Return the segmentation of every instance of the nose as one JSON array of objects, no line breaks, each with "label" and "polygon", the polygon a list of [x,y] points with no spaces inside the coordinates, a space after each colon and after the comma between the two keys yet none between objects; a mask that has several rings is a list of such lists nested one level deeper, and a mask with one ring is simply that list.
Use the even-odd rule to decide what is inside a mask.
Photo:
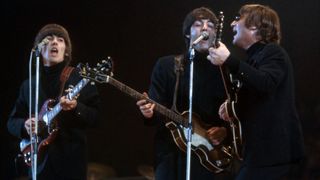
[{"label": "nose", "polygon": [[206,23],[203,23],[202,30],[203,31],[207,30],[208,28],[208,23],[204,22]]},{"label": "nose", "polygon": [[58,38],[57,37],[53,37],[51,41],[51,44],[57,44],[58,40]]}]

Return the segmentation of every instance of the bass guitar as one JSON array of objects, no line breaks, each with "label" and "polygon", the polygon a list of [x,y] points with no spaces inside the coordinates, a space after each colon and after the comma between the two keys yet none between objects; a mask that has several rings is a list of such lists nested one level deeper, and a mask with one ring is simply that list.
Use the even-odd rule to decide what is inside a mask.
[{"label": "bass guitar", "polygon": [[[86,69],[81,76],[89,79],[96,82],[103,83],[108,83],[112,85],[121,91],[135,99],[135,100],[146,99],[147,102],[155,104],[154,110],[168,118],[165,120],[166,126],[170,131],[175,143],[181,150],[185,152],[187,147],[186,140],[187,131],[188,123],[188,114],[191,112],[183,112],[182,114],[178,114],[162,105],[146,97],[142,94],[133,89],[117,80],[112,77],[113,73],[110,70],[112,66],[112,61],[109,56],[108,59],[103,61],[99,63],[97,68],[91,68],[87,66],[83,69]],[[199,116],[192,112],[193,121],[192,148],[193,152],[195,152],[199,158],[202,165],[207,169],[215,173],[218,173],[224,170],[230,163],[232,158],[231,151],[231,147],[222,145],[215,146],[208,140],[206,136],[206,132],[211,126],[202,122]],[[96,69],[104,70],[106,71],[99,71]],[[108,68],[101,68],[105,66]]]}]

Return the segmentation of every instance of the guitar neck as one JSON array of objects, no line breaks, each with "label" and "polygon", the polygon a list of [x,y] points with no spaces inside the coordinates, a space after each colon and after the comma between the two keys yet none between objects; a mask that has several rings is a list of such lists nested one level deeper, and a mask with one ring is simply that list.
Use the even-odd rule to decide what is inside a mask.
[{"label": "guitar neck", "polygon": [[227,96],[228,99],[232,98],[230,96],[230,90],[231,84],[229,80],[228,73],[226,70],[226,68],[222,65],[223,66],[219,66],[220,71],[222,78],[224,86]]},{"label": "guitar neck", "polygon": [[[228,68],[227,66],[221,65],[219,67],[223,82],[225,90],[227,97],[230,101],[236,101],[236,87],[234,87],[233,80],[234,82],[233,77]],[[220,13],[219,11],[218,21],[216,38],[214,42],[214,43],[215,48],[218,48],[220,44],[219,44],[221,40],[222,34],[223,25],[224,21],[224,16],[222,10]]]},{"label": "guitar neck", "polygon": [[[46,112],[43,116],[44,121],[48,124],[46,125],[50,125],[55,116],[62,110],[61,104],[59,103],[52,108],[52,110]],[[71,92],[70,92],[65,96],[68,97],[70,99],[72,99],[81,91],[83,87],[85,87],[90,80],[84,78],[73,88]]]},{"label": "guitar neck", "polygon": [[187,127],[187,121],[180,115],[162,105],[150,99],[145,97],[144,95],[140,93],[128,86],[115,79],[110,76],[107,76],[106,82],[112,85],[121,91],[125,93],[130,96],[136,100],[146,99],[148,103],[152,103],[155,104],[155,111],[156,111],[172,120],[173,121],[182,125],[185,127]]},{"label": "guitar neck", "polygon": [[224,85],[227,96],[229,100],[237,102],[237,93],[239,89],[241,86],[241,82],[233,77],[233,76],[228,68],[228,67],[222,65],[221,67],[220,65],[220,70]]}]

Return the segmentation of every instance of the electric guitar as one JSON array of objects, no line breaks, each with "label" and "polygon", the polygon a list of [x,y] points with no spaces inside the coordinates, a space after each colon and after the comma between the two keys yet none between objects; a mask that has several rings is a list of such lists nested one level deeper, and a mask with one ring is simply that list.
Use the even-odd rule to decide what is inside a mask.
[{"label": "electric guitar", "polygon": [[[228,68],[222,65],[223,66],[219,66],[223,81],[225,89],[227,95],[227,99],[225,104],[225,108],[227,112],[227,115],[233,119],[229,121],[232,133],[233,140],[232,145],[233,143],[233,152],[239,160],[242,160],[242,132],[241,123],[236,113],[235,107],[238,101],[237,94],[241,86],[241,82],[233,77]],[[219,47],[219,43],[221,40],[224,17],[222,10],[219,14],[219,20],[217,28],[217,33],[216,38],[214,43],[214,47],[217,48]]]},{"label": "electric guitar", "polygon": [[[146,97],[142,94],[120,82],[112,77],[113,73],[111,70],[112,68],[112,61],[109,56],[108,59],[103,61],[99,63],[97,68],[91,68],[87,66],[82,69],[86,69],[81,76],[89,79],[96,82],[103,83],[108,83],[130,96],[136,100],[145,99],[147,102],[155,104],[154,110],[165,116],[165,120],[166,126],[170,131],[175,143],[182,151],[186,152],[187,145],[186,143],[186,139],[188,123],[188,118],[189,112],[183,112],[181,115],[150,99]],[[208,140],[206,136],[206,132],[211,126],[202,122],[199,116],[192,112],[193,121],[192,148],[193,152],[195,152],[199,158],[202,165],[207,169],[215,173],[218,173],[224,170],[230,163],[232,158],[231,151],[231,147],[222,145],[215,146]],[[99,71],[96,69],[105,70],[103,71]],[[101,67],[106,66],[106,69]]]},{"label": "electric guitar", "polygon": [[[54,127],[55,118],[62,109],[62,108],[59,102],[55,105],[53,104],[57,103],[53,99],[50,99],[46,100],[41,109],[39,113],[39,123],[40,121],[44,124],[47,129],[48,127],[48,132],[43,133],[39,133],[42,134],[38,138],[38,142],[37,157],[39,164],[43,165],[46,161],[46,152],[49,146],[55,139],[59,130],[57,127]],[[23,155],[24,161],[28,166],[31,166],[31,155],[32,157],[31,143],[30,139],[23,139],[20,143],[20,149]],[[85,78],[84,78],[78,82],[74,87],[71,87],[66,95],[67,98],[71,100],[75,98],[79,93],[82,89],[82,88],[86,86],[90,80]],[[46,130],[42,129],[42,132]]]}]

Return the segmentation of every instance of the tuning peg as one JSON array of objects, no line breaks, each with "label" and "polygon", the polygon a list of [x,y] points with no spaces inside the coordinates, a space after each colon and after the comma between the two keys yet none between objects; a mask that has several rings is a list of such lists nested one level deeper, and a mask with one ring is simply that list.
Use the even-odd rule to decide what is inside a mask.
[{"label": "tuning peg", "polygon": [[82,63],[78,63],[77,68],[81,69],[82,67]]}]

